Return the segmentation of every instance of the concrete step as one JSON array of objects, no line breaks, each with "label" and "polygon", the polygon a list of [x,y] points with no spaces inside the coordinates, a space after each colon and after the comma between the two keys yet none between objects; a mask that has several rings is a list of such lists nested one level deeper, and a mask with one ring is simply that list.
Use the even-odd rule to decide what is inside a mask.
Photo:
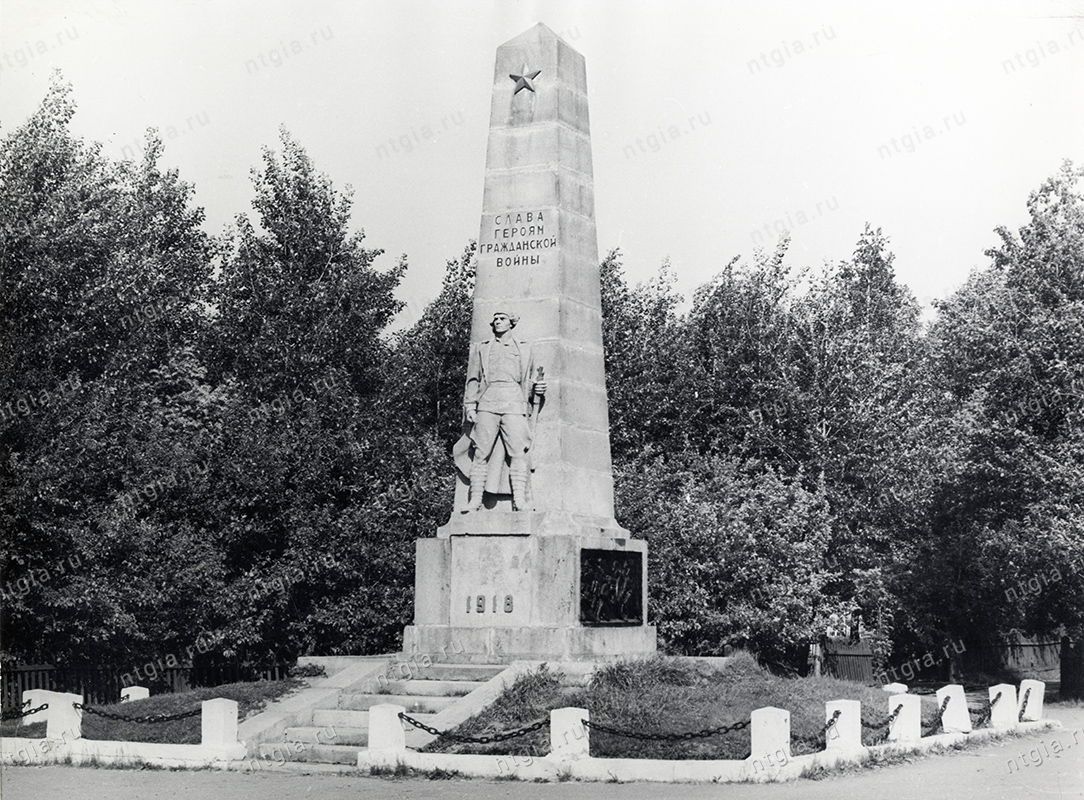
[{"label": "concrete step", "polygon": [[464,696],[484,685],[486,681],[414,679],[416,680],[397,680],[381,685],[380,694],[423,696],[454,697]]},{"label": "concrete step", "polygon": [[437,681],[487,681],[507,669],[507,665],[467,664],[435,663],[419,671],[417,677]]},{"label": "concrete step", "polygon": [[[368,744],[369,709],[374,705],[388,703],[404,706],[407,714],[421,722],[431,724],[434,716],[506,669],[505,665],[434,664],[424,670],[424,677],[382,681],[382,694],[344,693],[339,698],[338,708],[313,709],[312,725],[287,728],[283,742],[260,744],[260,758],[273,763],[356,766],[358,754]],[[404,723],[404,727],[412,732],[414,728]]]},{"label": "concrete step", "polygon": [[345,694],[340,697],[339,708],[349,710],[366,710],[375,705],[386,703],[404,706],[407,713],[413,716],[418,712],[427,713],[436,713],[457,702],[460,698],[454,697],[439,697],[416,695],[372,694]]},{"label": "concrete step", "polygon": [[363,748],[359,746],[318,744],[307,744],[299,742],[261,743],[258,749],[261,757],[274,763],[291,762],[315,762],[329,764],[343,764],[356,765],[359,753]]},{"label": "concrete step", "polygon": [[313,709],[312,725],[317,727],[346,728],[352,728],[367,729],[369,724],[369,712],[365,710],[323,709]]},{"label": "concrete step", "polygon": [[350,667],[362,664],[378,664],[383,661],[389,660],[392,656],[302,656],[297,659],[298,666],[313,665],[319,665],[324,667],[326,673],[329,677]]},{"label": "concrete step", "polygon": [[[369,711],[338,709],[316,709],[313,713],[312,727],[338,730],[343,729],[353,729],[368,730],[369,720]],[[429,724],[435,715],[431,713],[418,713],[410,715],[419,721]],[[326,741],[328,736],[323,737]]]},{"label": "concrete step", "polygon": [[314,727],[292,727],[286,729],[284,739],[288,742],[299,742],[305,744],[320,744],[368,746],[368,727],[360,727],[326,726]]}]

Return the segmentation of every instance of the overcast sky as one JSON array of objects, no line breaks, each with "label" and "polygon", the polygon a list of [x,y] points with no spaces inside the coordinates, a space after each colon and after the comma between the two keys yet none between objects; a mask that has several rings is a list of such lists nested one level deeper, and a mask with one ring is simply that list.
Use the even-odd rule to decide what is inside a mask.
[{"label": "overcast sky", "polygon": [[399,296],[409,304],[399,323],[408,324],[438,291],[444,266],[479,230],[493,62],[496,48],[541,20],[586,56],[600,253],[621,246],[630,280],[647,279],[668,256],[686,296],[738,254],[746,258],[791,230],[791,264],[815,266],[848,258],[867,220],[890,236],[899,276],[926,305],[957,287],[997,241],[993,228],[1026,222],[1026,197],[1067,158],[1084,164],[1084,0],[956,3],[782,2],[471,2],[87,0],[3,0],[0,22],[0,123],[5,134],[23,122],[43,97],[54,67],[71,81],[79,108],[73,130],[115,157],[138,157],[145,128],[157,127],[166,143],[165,162],[193,184],[213,234],[251,207],[250,169],[260,165],[261,146],[277,146],[277,128],[284,124],[337,186],[355,188],[354,224],[366,231],[366,245],[385,249],[384,266],[405,252],[411,265]]}]

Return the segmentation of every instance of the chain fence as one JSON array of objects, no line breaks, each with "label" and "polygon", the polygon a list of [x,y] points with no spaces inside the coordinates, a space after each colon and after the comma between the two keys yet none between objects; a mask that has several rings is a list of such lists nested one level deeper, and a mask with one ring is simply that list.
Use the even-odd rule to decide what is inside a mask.
[{"label": "chain fence", "polygon": [[[986,702],[983,707],[979,712],[979,716],[974,723],[973,728],[979,728],[989,720],[992,714],[993,709],[1001,699],[1002,694],[999,690],[993,700]],[[972,711],[969,708],[969,713]]]},{"label": "chain fence", "polygon": [[880,722],[874,723],[863,720],[860,722],[863,728],[877,732],[884,732],[876,737],[875,741],[887,738],[891,724],[894,722],[904,707],[904,703],[900,703],[888,717]]},{"label": "chain fence", "polygon": [[542,719],[520,728],[505,732],[479,736],[469,736],[440,731],[401,712],[397,715],[401,720],[432,735],[456,742],[475,744],[487,744],[501,742],[526,735],[549,725],[549,719]]},{"label": "chain fence", "polygon": [[943,700],[933,724],[929,729],[923,732],[923,736],[931,736],[943,727],[943,717],[946,709],[952,697],[947,695]]},{"label": "chain fence", "polygon": [[705,738],[728,733],[748,727],[752,722],[748,720],[740,721],[732,724],[703,729],[699,731],[668,734],[650,734],[637,731],[625,730],[611,727],[595,721],[581,720],[582,724],[587,728],[627,738],[635,739],[641,741],[657,741],[674,742]]},{"label": "chain fence", "polygon": [[831,728],[834,727],[838,719],[841,715],[841,710],[837,709],[819,732],[814,736],[797,738],[795,741],[812,749],[819,749],[826,746],[826,738]]},{"label": "chain fence", "polygon": [[117,721],[144,724],[169,722],[198,716],[202,713],[202,709],[198,708],[183,712],[169,714],[134,716],[105,711],[105,710],[79,703],[73,703],[75,708],[86,713]]},{"label": "chain fence", "polygon": [[49,704],[46,702],[35,708],[27,708],[31,702],[27,699],[21,708],[8,710],[3,712],[0,721],[7,721],[25,718],[49,708]]},{"label": "chain fence", "polygon": [[[751,719],[699,730],[676,733],[648,733],[614,727],[595,721],[581,719],[584,728],[639,741],[677,742],[720,736],[750,727]],[[513,730],[477,736],[468,736],[439,730],[402,712],[398,714],[400,720],[431,735],[455,742],[471,744],[486,744],[497,743],[520,737],[541,729],[549,724],[549,719],[541,719],[530,724]],[[111,718],[135,722],[160,722],[194,716],[199,710],[155,717],[129,717],[75,704],[77,708]],[[827,736],[842,714],[837,709],[816,735],[798,738],[796,742],[811,748],[825,747]],[[874,741],[886,738],[892,724],[904,708],[904,704],[900,702],[886,719],[876,722],[861,720],[862,728],[881,734]],[[993,709],[1001,699],[1000,691],[991,701],[987,702],[979,712],[975,727],[979,727],[989,719]],[[941,703],[933,726],[923,734],[928,736],[942,728],[944,714],[951,700],[947,695]],[[1023,718],[1030,692],[1029,688],[1024,696],[1019,717]]]},{"label": "chain fence", "polygon": [[1018,722],[1023,722],[1029,699],[1031,692],[1030,686],[1025,692],[1021,702],[1021,706],[1018,715]]},{"label": "chain fence", "polygon": [[[748,720],[696,731],[668,734],[651,734],[612,727],[595,721],[581,720],[585,728],[643,741],[661,741],[674,742],[705,738],[725,734],[748,727],[752,723]],[[432,735],[461,743],[483,744],[496,743],[519,737],[538,730],[549,724],[549,719],[542,719],[523,727],[506,732],[477,736],[468,736],[441,731],[401,712],[398,717],[407,723]],[[822,730],[822,736],[835,722],[838,713]]]}]

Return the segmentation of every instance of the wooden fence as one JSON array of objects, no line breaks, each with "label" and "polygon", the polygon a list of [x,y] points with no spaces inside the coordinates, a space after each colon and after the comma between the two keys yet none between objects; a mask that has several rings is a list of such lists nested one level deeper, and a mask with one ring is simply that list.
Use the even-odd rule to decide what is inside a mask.
[{"label": "wooden fence", "polygon": [[[1019,638],[1002,643],[968,646],[965,650],[956,650],[957,669],[965,675],[983,674],[995,676],[1008,671],[1024,677],[1037,678],[1049,682],[1063,681],[1072,686],[1080,685],[1075,691],[1084,694],[1084,644],[1071,642],[1067,639],[1058,643]],[[853,642],[837,639],[829,639],[822,642],[825,673],[838,678],[865,683],[873,683],[873,652],[866,641]],[[921,673],[921,681],[950,679],[948,658],[942,658],[942,653],[930,653],[937,663],[927,667],[925,657],[913,660],[914,673]],[[897,681],[910,682],[908,675],[901,676],[890,670]],[[1062,676],[1068,670],[1076,670],[1072,675]]]},{"label": "wooden fence", "polygon": [[823,644],[824,656],[824,669],[827,674],[837,678],[869,684],[874,682],[873,665],[873,652],[869,643],[865,641],[851,642],[844,640],[826,639]]},{"label": "wooden fence", "polygon": [[1020,637],[1014,640],[994,644],[970,645],[958,657],[959,668],[966,674],[976,674],[997,675],[1005,671],[1048,681],[1058,681],[1060,677],[1061,642],[1029,640]]},{"label": "wooden fence", "polygon": [[[2,706],[5,710],[21,706],[22,692],[28,689],[42,689],[82,694],[86,703],[99,705],[119,702],[122,689],[127,685],[124,679],[134,673],[117,670],[88,667],[59,667],[52,665],[20,665],[13,668],[5,669],[0,674],[0,687],[2,691]],[[209,665],[173,667],[155,673],[153,679],[134,680],[135,685],[146,685],[155,693],[175,693],[198,687],[211,687],[229,683],[262,680],[281,680],[286,678],[292,665],[286,664],[259,666],[231,663]]]},{"label": "wooden fence", "polygon": [[1061,640],[1060,646],[1061,654],[1060,695],[1064,698],[1084,699],[1084,641],[1073,641],[1066,637]]}]

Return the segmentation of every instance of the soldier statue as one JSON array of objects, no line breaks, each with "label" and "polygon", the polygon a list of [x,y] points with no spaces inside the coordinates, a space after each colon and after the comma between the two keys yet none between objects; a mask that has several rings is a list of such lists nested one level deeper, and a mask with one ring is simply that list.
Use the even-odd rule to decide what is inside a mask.
[{"label": "soldier statue", "polygon": [[511,488],[513,511],[527,510],[528,453],[533,434],[528,419],[534,415],[544,400],[546,384],[540,367],[536,376],[530,343],[518,340],[512,332],[520,317],[510,312],[497,311],[491,320],[492,338],[471,345],[464,398],[464,415],[471,428],[468,436],[473,447],[469,476],[469,501],[464,513],[481,509],[489,477],[495,473],[493,457],[499,455]]}]

